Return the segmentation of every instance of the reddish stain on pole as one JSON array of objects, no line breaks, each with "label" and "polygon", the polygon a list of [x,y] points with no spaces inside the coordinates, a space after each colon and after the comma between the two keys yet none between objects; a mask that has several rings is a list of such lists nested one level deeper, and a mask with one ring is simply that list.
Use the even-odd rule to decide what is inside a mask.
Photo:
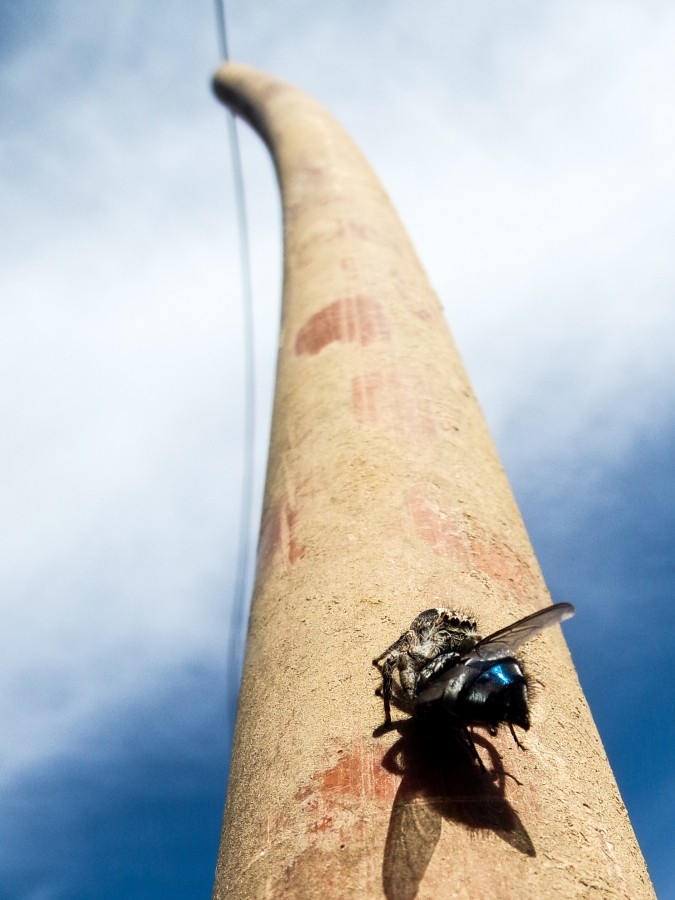
[{"label": "reddish stain on pole", "polygon": [[430,500],[419,490],[413,490],[409,496],[409,508],[417,533],[425,542],[431,546],[435,553],[468,561],[471,556],[471,543],[456,516],[445,511],[436,503]]},{"label": "reddish stain on pole", "polygon": [[371,297],[359,294],[339,299],[325,306],[308,320],[298,333],[295,344],[296,355],[315,355],[332,342],[351,342],[364,346],[378,340],[390,340],[391,336],[387,320],[381,305]]},{"label": "reddish stain on pole", "polygon": [[352,406],[357,419],[361,424],[377,425],[397,434],[404,432],[412,436],[432,437],[436,435],[436,423],[428,404],[420,395],[408,374],[400,370],[390,368],[362,374],[354,377],[352,381]]},{"label": "reddish stain on pole", "polygon": [[[352,895],[349,890],[345,891],[345,872],[343,866],[357,866],[361,861],[360,847],[366,839],[367,823],[372,814],[373,800],[383,809],[388,809],[394,801],[399,780],[382,766],[382,750],[371,742],[359,740],[349,746],[337,750],[338,759],[335,764],[324,770],[317,771],[306,786],[297,792],[294,798],[294,808],[300,812],[303,822],[304,833],[298,832],[296,838],[297,855],[273,884],[273,896],[305,896],[308,884],[316,883],[317,873],[321,872],[321,887],[326,896]],[[338,858],[343,853],[347,859]]]},{"label": "reddish stain on pole", "polygon": [[397,786],[397,780],[383,768],[381,760],[381,751],[369,744],[361,744],[353,749],[342,753],[339,762],[316,778],[320,786],[320,793],[324,796],[362,797],[364,796],[393,801]]},{"label": "reddish stain on pole", "polygon": [[296,530],[298,518],[298,511],[296,506],[292,506],[287,496],[270,508],[262,520],[258,553],[258,569],[259,573],[265,570],[271,563],[275,555],[280,552],[285,568],[289,568],[304,555],[305,548],[297,539]]},{"label": "reddish stain on pole", "polygon": [[[386,809],[394,802],[399,780],[382,766],[382,749],[369,742],[360,740],[346,748],[338,749],[338,761],[328,768],[317,772],[311,777],[310,783],[296,793],[294,802],[304,821],[304,830],[307,835],[323,835],[329,842],[308,848],[299,854],[293,865],[295,869],[308,854],[319,853],[324,859],[325,866],[332,869],[337,861],[332,856],[339,843],[341,850],[349,843],[358,847],[359,833],[363,826],[363,814],[374,800]],[[297,844],[301,849],[304,843],[301,838]]]},{"label": "reddish stain on pole", "polygon": [[409,510],[418,535],[439,555],[458,560],[468,568],[477,569],[502,582],[520,589],[532,589],[535,584],[534,575],[529,565],[507,544],[485,530],[478,523],[467,521],[461,513],[445,511],[439,504],[424,496],[420,489],[409,494]]}]

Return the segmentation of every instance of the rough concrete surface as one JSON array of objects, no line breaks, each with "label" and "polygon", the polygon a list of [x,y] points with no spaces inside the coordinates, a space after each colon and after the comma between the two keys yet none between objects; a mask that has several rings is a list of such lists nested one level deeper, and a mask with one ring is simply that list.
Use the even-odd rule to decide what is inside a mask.
[{"label": "rough concrete surface", "polygon": [[312,98],[267,74],[230,63],[217,71],[215,93],[258,129],[274,157],[283,198],[285,267],[283,312],[273,424],[256,581],[214,898],[294,897],[425,898],[653,897],[649,877],[559,628],[549,630],[525,648],[523,656],[533,681],[532,724],[521,753],[506,730],[495,738],[476,732],[477,746],[491,774],[482,773],[452,741],[430,740],[399,716],[397,729],[373,736],[383,718],[382,701],[374,693],[380,678],[371,663],[425,607],[441,605],[473,611],[484,635],[551,602],[517,508],[438,302],[396,213],[373,172],[339,124]]}]

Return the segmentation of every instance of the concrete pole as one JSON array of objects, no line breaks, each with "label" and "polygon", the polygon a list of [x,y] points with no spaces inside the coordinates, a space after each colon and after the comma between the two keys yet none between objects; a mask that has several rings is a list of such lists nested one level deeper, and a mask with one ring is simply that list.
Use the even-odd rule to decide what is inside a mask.
[{"label": "concrete pole", "polygon": [[256,128],[274,156],[283,200],[285,265],[283,310],[272,434],[254,595],[214,897],[430,898],[653,897],[653,888],[559,628],[549,630],[522,653],[536,691],[525,753],[516,748],[508,732],[475,739],[491,774],[484,774],[450,738],[409,727],[400,713],[396,730],[372,734],[383,719],[382,700],[373,694],[380,678],[370,662],[406,629],[417,612],[438,605],[474,611],[484,635],[551,603],[525,529],[437,299],[385,192],[349,136],[317,102],[284,82],[242,65],[227,64],[215,75],[215,93]]}]

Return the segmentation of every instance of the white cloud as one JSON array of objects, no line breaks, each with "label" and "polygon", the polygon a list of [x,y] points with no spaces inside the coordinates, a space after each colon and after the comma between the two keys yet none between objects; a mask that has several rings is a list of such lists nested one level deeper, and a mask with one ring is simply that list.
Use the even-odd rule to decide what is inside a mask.
[{"label": "white cloud", "polygon": [[[116,22],[82,20],[76,7],[62,5],[39,46],[26,47],[1,70],[26,106],[11,111],[16,126],[2,142],[3,233],[10,235],[2,250],[3,327],[0,336],[3,437],[0,489],[3,495],[0,666],[5,686],[0,714],[13,724],[0,737],[4,777],[72,743],[90,718],[127,697],[153,692],[171,663],[222,656],[233,577],[241,464],[241,343],[239,275],[224,113],[210,95],[208,81],[215,52],[193,67],[200,46],[189,29],[185,39],[193,57],[179,57],[180,20],[159,35],[153,51],[128,45],[138,9],[127,3]],[[265,160],[257,173],[262,190],[274,191],[270,164]],[[185,63],[194,94],[180,95]],[[264,279],[278,290],[279,268]],[[263,399],[260,416],[262,431],[269,410]],[[108,44],[111,23],[121,30]],[[260,315],[279,306],[275,297]],[[269,338],[261,350],[270,358]],[[102,62],[94,51],[106,47]]]},{"label": "white cloud", "polygon": [[[386,160],[382,169],[441,297],[500,446],[527,466],[552,451],[568,464],[587,451],[610,453],[623,447],[633,431],[668,414],[675,383],[675,365],[670,345],[674,322],[675,265],[670,247],[675,217],[675,178],[671,161],[675,148],[675,122],[670,114],[675,63],[675,16],[665,4],[550,4],[528,19],[491,20],[484,10],[456,16],[463,19],[441,64],[428,52],[429,42],[452,33],[453,14],[448,14],[445,27],[408,34],[401,78],[415,81],[396,122],[393,163],[371,129],[364,142]],[[408,56],[421,68],[412,73]]]}]

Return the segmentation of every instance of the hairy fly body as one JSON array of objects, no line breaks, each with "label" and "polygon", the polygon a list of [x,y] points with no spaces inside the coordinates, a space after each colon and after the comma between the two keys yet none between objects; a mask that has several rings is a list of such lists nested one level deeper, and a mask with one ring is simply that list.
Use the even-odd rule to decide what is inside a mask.
[{"label": "hairy fly body", "polygon": [[544,629],[560,623],[575,614],[574,605],[567,603],[558,603],[532,614],[484,638],[478,634],[475,621],[445,608],[428,609],[415,618],[407,631],[373,662],[381,670],[385,723],[391,722],[390,704],[394,694],[393,673],[398,670],[400,686],[398,700],[417,717],[440,708],[452,721],[463,735],[474,757],[482,767],[468,725],[486,726],[494,735],[499,724],[507,724],[518,746],[522,747],[514,730],[515,725],[527,731],[530,726],[527,680],[515,652]]}]

